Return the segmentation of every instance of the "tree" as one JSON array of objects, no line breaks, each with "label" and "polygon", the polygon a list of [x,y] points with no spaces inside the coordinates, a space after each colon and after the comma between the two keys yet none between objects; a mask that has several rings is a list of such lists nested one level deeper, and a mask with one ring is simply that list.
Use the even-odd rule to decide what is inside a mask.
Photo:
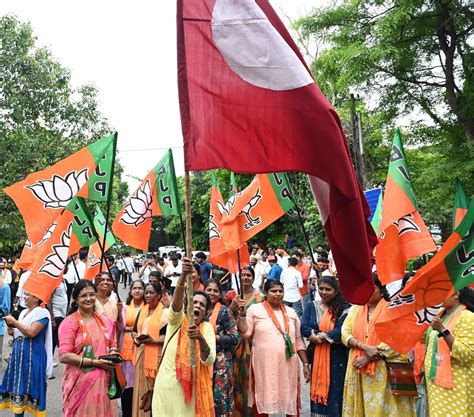
[{"label": "tree", "polygon": [[[21,22],[13,16],[2,16],[0,20],[0,136],[2,140],[2,148],[0,152],[0,164],[3,174],[0,178],[0,189],[22,179],[29,173],[43,169],[92,142],[111,133],[112,129],[98,108],[96,87],[85,85],[75,89],[70,85],[71,74],[44,48],[39,48],[35,45],[36,39],[29,23]],[[10,253],[20,251],[26,237],[22,219],[12,200],[2,191],[0,195],[0,216],[2,220],[0,227],[0,250]],[[119,179],[123,170],[119,163],[115,171],[117,175],[114,190],[114,201],[113,210],[118,211],[121,201],[128,192],[128,186]]]},{"label": "tree", "polygon": [[469,193],[473,191],[472,181],[474,142],[474,56],[471,44],[474,14],[467,1],[441,0],[403,1],[345,0],[317,10],[296,22],[295,27],[304,43],[314,38],[325,42],[325,47],[320,46],[311,67],[322,90],[338,109],[343,119],[347,123],[348,98],[351,92],[357,92],[362,97],[358,104],[364,120],[364,136],[370,184],[383,185],[386,176],[389,150],[395,127],[410,119],[409,125],[404,128],[409,163],[422,214],[428,222],[439,224],[443,230],[448,231],[455,177],[459,176],[467,186]]}]

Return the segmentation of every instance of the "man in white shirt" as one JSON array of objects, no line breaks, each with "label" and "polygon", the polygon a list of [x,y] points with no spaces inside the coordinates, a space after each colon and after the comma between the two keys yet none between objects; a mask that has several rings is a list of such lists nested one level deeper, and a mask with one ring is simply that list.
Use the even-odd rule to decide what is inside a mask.
[{"label": "man in white shirt", "polygon": [[138,278],[142,280],[145,284],[148,284],[149,280],[150,272],[154,271],[158,271],[162,272],[160,267],[159,269],[154,258],[154,256],[151,256],[147,259],[146,259],[142,267],[138,273]]},{"label": "man in white shirt", "polygon": [[262,280],[268,273],[270,269],[270,265],[266,260],[267,257],[265,253],[262,253],[261,258],[263,259],[259,260],[256,256],[251,257],[250,261],[255,273],[255,277],[253,285],[254,289],[258,290],[262,288]]},{"label": "man in white shirt", "polygon": [[171,290],[173,294],[175,289],[175,288],[181,274],[182,270],[182,266],[179,262],[178,255],[174,254],[170,257],[171,263],[168,267],[167,267],[165,272],[165,276],[171,280]]},{"label": "man in white shirt", "polygon": [[26,281],[31,274],[31,271],[25,271],[20,277],[18,288],[16,295],[16,302],[18,305],[18,310],[21,311],[27,308],[24,298],[24,293],[23,288],[26,282]]},{"label": "man in white shirt", "polygon": [[125,255],[124,262],[124,288],[126,288],[129,282],[131,287],[132,283],[132,275],[134,266],[133,265],[133,259],[130,255],[130,253],[126,253]]},{"label": "man in white shirt", "polygon": [[68,300],[67,295],[67,287],[64,279],[54,291],[48,304],[48,308],[51,314],[51,320],[53,340],[53,355],[55,349],[58,345],[58,329],[62,321],[67,315]]},{"label": "man in white shirt", "polygon": [[288,306],[293,308],[300,318],[302,316],[303,312],[302,304],[301,299],[301,295],[299,289],[303,287],[303,283],[302,274],[295,267],[297,264],[297,259],[291,256],[288,260],[288,268],[283,270],[280,276],[280,281],[284,287],[284,295],[283,302]]},{"label": "man in white shirt", "polygon": [[86,268],[86,264],[88,252],[88,248],[84,248],[80,249],[79,254],[78,253],[79,259],[77,263],[76,262],[76,267],[79,277],[79,279],[84,279]]}]

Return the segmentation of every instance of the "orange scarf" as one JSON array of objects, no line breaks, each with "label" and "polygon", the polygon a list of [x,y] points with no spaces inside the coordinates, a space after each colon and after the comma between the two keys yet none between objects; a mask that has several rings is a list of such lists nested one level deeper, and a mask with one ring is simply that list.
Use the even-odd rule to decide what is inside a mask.
[{"label": "orange scarf", "polygon": [[[353,330],[353,335],[359,342],[374,346],[378,346],[381,342],[376,333],[375,328],[375,323],[379,315],[383,310],[384,304],[381,299],[375,308],[369,321],[368,320],[368,306],[367,304],[361,307],[354,321]],[[357,373],[367,374],[373,376],[375,373],[376,361],[370,361],[367,365],[361,368],[357,369]],[[353,363],[359,357],[364,356],[367,354],[362,350],[355,347],[353,355]]]},{"label": "orange scarf", "polygon": [[[196,364],[195,391],[196,395],[195,412],[195,417],[214,417],[214,403],[212,383],[212,366],[204,366],[201,362],[199,344],[195,339]],[[179,333],[177,348],[175,359],[176,365],[176,378],[180,381],[184,394],[186,404],[189,404],[192,398],[193,388],[193,372],[190,357],[190,340],[187,334],[188,328],[188,320],[185,314]],[[199,331],[203,333],[204,322],[200,322]]]},{"label": "orange scarf", "polygon": [[[122,346],[120,353],[123,360],[126,361],[132,361],[134,356],[133,331],[124,331],[124,334]],[[133,303],[133,299],[130,304],[126,306],[126,312],[125,327],[133,327],[137,316],[134,301]],[[140,307],[140,309],[145,305],[142,300]]]},{"label": "orange scarf", "polygon": [[[321,343],[315,345],[312,373],[311,386],[311,400],[319,404],[327,405],[330,382],[330,355],[331,343]],[[335,320],[329,309],[326,309],[319,323],[320,331],[326,333],[334,329]]]},{"label": "orange scarf", "polygon": [[[431,366],[430,373],[426,376],[431,379],[435,385],[448,389],[453,389],[453,378],[451,364],[451,353],[449,347],[443,337],[439,339],[436,335],[433,340]],[[466,309],[465,305],[460,304],[450,316],[443,316],[443,323],[445,328],[452,332],[453,329],[461,313]],[[429,329],[426,337],[428,343],[433,329]],[[444,308],[438,315],[441,316],[444,312]]]},{"label": "orange scarf", "polygon": [[285,343],[285,354],[287,359],[291,358],[296,352],[295,347],[291,340],[289,332],[289,321],[286,310],[286,306],[283,304],[280,305],[280,309],[282,313],[284,324],[284,330],[282,329],[280,324],[273,310],[268,301],[264,301],[263,304],[264,307],[272,321],[282,335]]},{"label": "orange scarf", "polygon": [[[163,346],[154,344],[152,345],[144,345],[144,365],[146,377],[155,378],[157,373],[159,358]],[[160,302],[153,312],[148,325],[147,334],[151,336],[155,340],[159,340],[160,332],[161,317],[164,307]],[[145,305],[141,310],[137,325],[137,331],[140,335],[144,321],[149,317],[149,305]],[[134,359],[134,366],[136,363],[136,356]]]},{"label": "orange scarf", "polygon": [[217,335],[217,321],[218,315],[221,309],[222,305],[220,302],[217,302],[214,306],[212,313],[209,320],[210,323],[213,327],[215,335],[216,333]]}]

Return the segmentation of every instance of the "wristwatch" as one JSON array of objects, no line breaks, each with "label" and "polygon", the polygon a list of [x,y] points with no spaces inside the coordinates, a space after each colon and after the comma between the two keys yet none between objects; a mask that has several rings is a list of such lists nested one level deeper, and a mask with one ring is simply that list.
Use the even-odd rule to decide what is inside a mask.
[{"label": "wristwatch", "polygon": [[444,337],[443,338],[449,335],[450,335],[450,331],[447,329],[444,330],[437,335],[438,338]]}]

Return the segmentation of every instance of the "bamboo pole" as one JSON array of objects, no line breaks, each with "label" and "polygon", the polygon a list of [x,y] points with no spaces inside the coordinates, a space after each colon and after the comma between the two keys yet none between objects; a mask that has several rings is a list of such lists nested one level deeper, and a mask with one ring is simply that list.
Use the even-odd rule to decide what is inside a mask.
[{"label": "bamboo pole", "polygon": [[[186,256],[190,259],[192,259],[192,233],[191,210],[191,193],[190,176],[189,171],[185,171],[185,209],[186,231]],[[193,281],[192,274],[188,274],[186,282],[187,290],[186,294],[187,298],[187,313],[189,326],[194,325],[194,316],[193,293]],[[193,369],[193,376],[196,366],[196,358],[195,345],[192,341],[190,344],[190,358]]]}]

